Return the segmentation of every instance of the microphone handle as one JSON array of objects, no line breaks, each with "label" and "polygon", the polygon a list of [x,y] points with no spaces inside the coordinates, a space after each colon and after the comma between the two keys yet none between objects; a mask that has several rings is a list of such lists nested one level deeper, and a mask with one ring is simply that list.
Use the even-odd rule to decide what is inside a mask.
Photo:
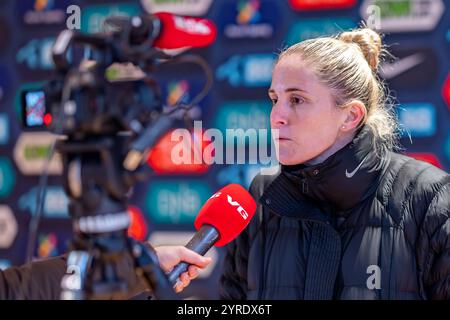
[{"label": "microphone handle", "polygon": [[[208,250],[217,242],[219,238],[219,234],[217,230],[213,226],[205,224],[201,226],[201,227],[194,236],[188,243],[185,247],[201,255],[205,255]],[[175,286],[179,277],[182,273],[187,271],[189,264],[185,262],[179,264],[169,273],[168,278],[171,283]]]}]

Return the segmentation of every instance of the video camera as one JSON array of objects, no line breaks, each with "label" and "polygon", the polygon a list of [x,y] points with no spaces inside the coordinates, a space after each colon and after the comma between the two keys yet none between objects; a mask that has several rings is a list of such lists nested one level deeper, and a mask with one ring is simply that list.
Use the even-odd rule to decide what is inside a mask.
[{"label": "video camera", "polygon": [[[171,285],[159,266],[155,252],[151,248],[128,237],[127,232],[130,220],[127,210],[127,202],[135,182],[144,179],[138,169],[145,163],[147,152],[159,138],[174,126],[173,118],[163,110],[159,86],[151,75],[159,65],[175,60],[162,50],[186,47],[198,47],[207,45],[215,39],[216,31],[212,22],[199,18],[179,17],[166,13],[160,13],[149,16],[117,17],[108,18],[105,22],[109,31],[99,34],[85,34],[69,30],[62,31],[57,38],[52,50],[56,76],[42,87],[25,90],[21,92],[22,112],[22,121],[25,128],[48,128],[52,133],[65,137],[54,143],[49,158],[55,149],[62,155],[64,184],[65,190],[70,200],[69,212],[73,222],[74,238],[71,244],[68,259],[67,275],[62,280],[62,299],[92,299],[125,296],[129,288],[126,280],[119,277],[117,266],[131,256],[138,271],[158,298],[174,298]],[[38,210],[42,210],[42,194],[45,190],[45,179],[41,179],[41,191],[38,195]],[[33,251],[35,242],[28,242],[28,254]],[[38,223],[34,222],[35,229],[29,232],[35,234]],[[206,92],[212,81],[207,81]]]}]

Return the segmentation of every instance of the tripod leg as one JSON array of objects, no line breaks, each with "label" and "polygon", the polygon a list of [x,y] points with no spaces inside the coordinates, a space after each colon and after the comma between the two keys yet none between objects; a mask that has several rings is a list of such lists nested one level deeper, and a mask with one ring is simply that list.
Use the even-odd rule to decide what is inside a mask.
[{"label": "tripod leg", "polygon": [[150,245],[136,241],[130,238],[130,242],[134,258],[137,273],[145,279],[147,285],[152,291],[154,298],[161,300],[179,300],[167,276],[161,268],[160,269],[158,258],[155,251]]}]

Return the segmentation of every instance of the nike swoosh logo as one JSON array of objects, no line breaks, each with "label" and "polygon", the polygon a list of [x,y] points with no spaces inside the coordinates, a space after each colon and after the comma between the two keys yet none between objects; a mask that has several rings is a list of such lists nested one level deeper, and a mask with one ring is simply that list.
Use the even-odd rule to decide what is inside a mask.
[{"label": "nike swoosh logo", "polygon": [[390,80],[411,69],[425,61],[425,56],[421,53],[417,53],[401,59],[392,63],[382,63],[380,71],[380,75],[387,80]]},{"label": "nike swoosh logo", "polygon": [[366,159],[368,155],[366,155],[356,168],[351,172],[348,172],[348,169],[346,169],[345,174],[347,178],[352,178],[356,173],[362,165]]}]

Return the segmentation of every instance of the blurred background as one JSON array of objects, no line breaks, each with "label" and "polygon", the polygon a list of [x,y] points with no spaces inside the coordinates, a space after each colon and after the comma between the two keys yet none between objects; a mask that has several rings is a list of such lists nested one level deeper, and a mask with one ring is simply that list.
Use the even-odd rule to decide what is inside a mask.
[{"label": "blurred background", "polygon": [[[213,86],[207,96],[192,110],[192,119],[202,119],[204,128],[243,128],[269,129],[270,102],[267,96],[273,61],[282,48],[302,40],[354,28],[363,20],[379,28],[390,51],[397,59],[390,59],[382,64],[380,74],[387,82],[395,99],[397,115],[405,133],[401,141],[407,154],[449,171],[450,163],[450,2],[442,0],[239,0],[143,0],[139,1],[73,0],[0,0],[0,269],[24,263],[30,220],[36,210],[37,185],[53,136],[42,129],[24,130],[21,124],[21,92],[40,87],[51,78],[53,66],[50,51],[58,32],[68,27],[68,22],[76,11],[66,10],[73,5],[79,6],[81,32],[91,33],[100,31],[105,18],[111,15],[132,15],[144,12],[168,11],[176,14],[203,17],[213,20],[219,30],[215,43],[206,48],[192,50],[180,54],[198,54],[206,60],[213,72]],[[230,183],[238,183],[247,188],[259,169],[258,164],[228,165],[198,165],[175,167],[168,162],[167,150],[170,145],[167,139],[160,142],[150,154],[147,163],[152,174],[148,180],[135,186],[129,209],[133,222],[128,233],[139,240],[149,239],[152,244],[185,244],[194,232],[193,222],[201,206],[217,190]],[[62,186],[60,158],[56,155],[50,163],[48,184],[34,254],[37,259],[63,254],[73,233],[67,210],[67,200]],[[164,105],[172,106],[180,102],[188,102],[200,92],[205,82],[205,75],[198,66],[181,65],[173,68],[166,68],[154,75],[162,91]],[[218,297],[218,279],[224,254],[223,248],[215,248],[209,253],[215,260],[183,294],[185,298],[214,299]]]}]

